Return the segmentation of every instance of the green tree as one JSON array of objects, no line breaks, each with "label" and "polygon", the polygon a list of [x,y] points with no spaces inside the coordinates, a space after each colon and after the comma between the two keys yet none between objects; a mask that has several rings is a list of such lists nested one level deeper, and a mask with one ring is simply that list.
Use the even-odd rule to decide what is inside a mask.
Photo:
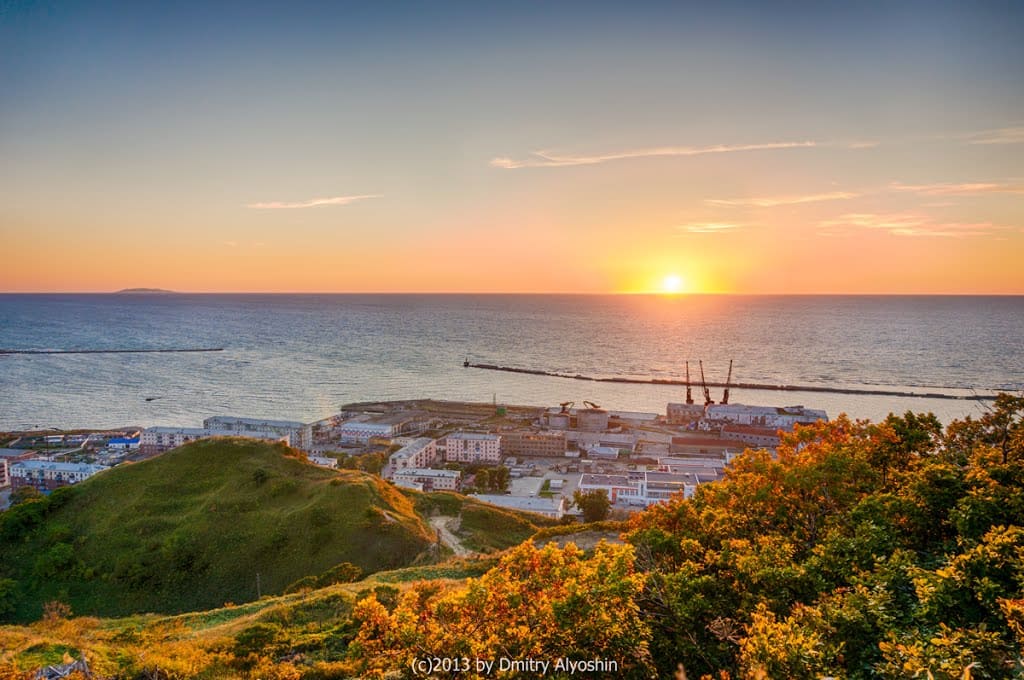
[{"label": "green tree", "polygon": [[15,608],[15,602],[17,591],[17,581],[7,578],[0,578],[0,619],[14,612]]},{"label": "green tree", "polygon": [[606,491],[602,489],[598,489],[586,492],[578,490],[574,493],[573,499],[573,503],[583,514],[584,522],[588,523],[602,521],[607,519],[611,505],[611,502]]},{"label": "green tree", "polygon": [[45,497],[37,488],[30,486],[20,486],[11,493],[10,498],[10,507],[15,507],[23,503],[41,500]]}]

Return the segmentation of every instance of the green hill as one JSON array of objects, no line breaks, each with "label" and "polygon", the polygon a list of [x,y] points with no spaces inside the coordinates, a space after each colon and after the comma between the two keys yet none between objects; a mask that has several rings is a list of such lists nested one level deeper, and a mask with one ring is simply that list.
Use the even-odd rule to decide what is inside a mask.
[{"label": "green hill", "polygon": [[326,470],[310,465],[288,446],[237,438],[219,438],[193,443],[146,462],[118,467],[37,502],[26,503],[0,515],[0,582],[11,593],[0,601],[0,617],[21,621],[39,618],[43,603],[56,599],[69,604],[76,614],[114,616],[147,611],[172,613],[212,608],[228,602],[246,602],[257,598],[257,577],[263,595],[283,592],[289,584],[305,576],[318,575],[345,561],[356,565],[366,573],[410,565],[435,543],[435,534],[417,514],[411,501],[389,484],[362,472]]}]

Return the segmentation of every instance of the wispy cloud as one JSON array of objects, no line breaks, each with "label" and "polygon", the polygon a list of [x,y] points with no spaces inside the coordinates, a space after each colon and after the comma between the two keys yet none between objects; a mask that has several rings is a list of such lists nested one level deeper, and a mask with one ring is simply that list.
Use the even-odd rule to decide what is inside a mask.
[{"label": "wispy cloud", "polygon": [[810,194],[728,199],[706,199],[707,203],[716,205],[762,207],[771,207],[837,200],[845,200],[860,197],[860,193],[840,191],[842,192],[834,192]]},{"label": "wispy cloud", "polygon": [[1010,126],[996,129],[972,133],[968,136],[970,144],[1015,144],[1024,143],[1024,126]]},{"label": "wispy cloud", "polygon": [[895,182],[889,185],[892,190],[902,192],[908,192],[932,196],[969,195],[992,194],[1006,193],[1011,194],[1024,194],[1024,183],[1000,182],[937,183],[933,184],[906,184]]},{"label": "wispy cloud", "polygon": [[298,209],[325,206],[341,206],[350,204],[357,201],[368,199],[381,197],[380,193],[373,195],[357,195],[320,198],[297,202],[263,202],[248,204],[246,207],[254,209]]},{"label": "wispy cloud", "polygon": [[826,230],[826,235],[836,235],[836,229],[860,229],[883,230],[895,236],[920,237],[944,237],[963,238],[989,235],[1003,228],[989,223],[935,222],[930,217],[916,213],[847,213],[837,218],[820,222],[818,226]]},{"label": "wispy cloud", "polygon": [[710,222],[695,222],[676,226],[678,230],[689,233],[706,234],[722,233],[741,228],[746,225],[734,223]]},{"label": "wispy cloud", "polygon": [[797,142],[778,142],[754,144],[728,145],[716,145],[699,147],[681,146],[656,147],[627,150],[603,154],[586,155],[560,154],[546,150],[532,152],[529,158],[520,160],[504,157],[493,158],[490,162],[490,166],[507,169],[546,167],[561,167],[591,165],[619,160],[658,157],[682,157],[714,154],[815,147],[821,145],[813,141],[799,141]]}]

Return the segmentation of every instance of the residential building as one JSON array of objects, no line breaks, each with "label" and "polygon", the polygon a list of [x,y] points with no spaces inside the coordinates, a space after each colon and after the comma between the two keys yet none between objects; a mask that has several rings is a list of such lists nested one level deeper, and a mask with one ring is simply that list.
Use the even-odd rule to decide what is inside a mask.
[{"label": "residential building", "polygon": [[36,457],[37,452],[33,450],[0,448],[0,488],[11,485],[10,466],[18,461],[30,460]]},{"label": "residential building", "polygon": [[540,431],[521,430],[502,433],[501,446],[502,456],[563,457],[566,451],[566,433],[562,431]]},{"label": "residential building", "polygon": [[287,441],[290,446],[304,450],[308,450],[312,445],[312,426],[298,421],[284,421],[228,416],[217,416],[205,419],[203,425],[205,429],[227,432],[240,436],[266,435],[276,438],[287,437]]},{"label": "residential building", "polygon": [[394,473],[393,480],[396,485],[423,491],[456,491],[460,489],[461,483],[461,472],[457,470],[451,470],[420,468],[404,468]]},{"label": "residential building", "polygon": [[341,424],[336,431],[343,442],[349,442],[361,444],[368,444],[372,438],[390,438],[396,434],[396,428],[394,424],[386,423],[370,422],[363,420],[352,420]]},{"label": "residential building", "polygon": [[337,458],[308,454],[307,457],[310,463],[319,466],[334,469],[338,469],[338,460]]},{"label": "residential building", "polygon": [[408,469],[418,469],[429,468],[437,459],[436,441],[426,437],[414,439],[390,456],[388,464],[384,472],[384,477],[390,479],[403,470]]},{"label": "residential building", "polygon": [[116,438],[113,438],[107,441],[107,448],[118,450],[126,450],[138,449],[140,446],[141,437],[135,437],[129,438],[123,437]]},{"label": "residential building", "polygon": [[548,497],[527,497],[507,495],[477,494],[470,494],[472,498],[500,507],[525,512],[532,512],[557,519],[561,519],[566,514],[567,504],[565,498],[560,496]]},{"label": "residential building", "polygon": [[457,432],[446,436],[444,446],[444,459],[450,462],[473,463],[499,463],[501,459],[501,436],[493,434],[466,432]]},{"label": "residential building", "polygon": [[103,466],[90,464],[64,463],[35,460],[26,460],[13,463],[10,467],[11,483],[12,491],[25,486],[31,486],[41,491],[51,491],[60,487],[78,483],[107,468]]},{"label": "residential building", "polygon": [[267,433],[253,432],[242,435],[235,431],[215,430],[204,428],[188,428],[155,426],[143,430],[140,436],[140,452],[145,455],[155,455],[197,440],[217,436],[245,436],[251,438],[275,441],[287,441],[288,437]]},{"label": "residential building", "polygon": [[144,429],[140,435],[140,452],[145,455],[155,455],[182,446],[187,443],[211,436],[209,430],[202,428],[191,428],[155,426]]}]

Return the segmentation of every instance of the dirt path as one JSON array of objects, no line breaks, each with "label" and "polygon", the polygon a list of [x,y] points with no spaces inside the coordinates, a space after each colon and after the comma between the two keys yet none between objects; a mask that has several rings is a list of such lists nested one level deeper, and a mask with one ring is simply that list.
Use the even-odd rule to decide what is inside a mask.
[{"label": "dirt path", "polygon": [[452,549],[454,553],[457,557],[464,557],[472,555],[473,552],[464,547],[459,539],[452,531],[452,526],[458,522],[458,518],[454,518],[449,516],[438,516],[430,519],[430,523],[437,532],[442,543]]}]

